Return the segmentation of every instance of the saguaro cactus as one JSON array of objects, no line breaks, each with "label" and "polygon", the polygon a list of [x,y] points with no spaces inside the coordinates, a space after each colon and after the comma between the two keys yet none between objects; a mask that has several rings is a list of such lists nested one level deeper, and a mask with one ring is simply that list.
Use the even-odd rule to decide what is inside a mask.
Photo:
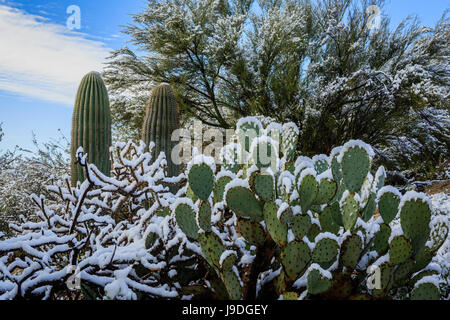
[{"label": "saguaro cactus", "polygon": [[111,119],[109,102],[107,90],[101,77],[98,72],[91,72],[84,76],[80,84],[77,92],[73,114],[71,140],[71,183],[75,186],[78,181],[85,181],[85,174],[82,167],[76,163],[77,149],[81,146],[88,155],[88,161],[96,165],[104,174],[110,174],[110,169],[109,148],[111,144]]},{"label": "saguaro cactus", "polygon": [[179,173],[179,166],[174,163],[171,158],[171,153],[176,143],[171,141],[171,136],[174,130],[179,129],[179,117],[177,105],[174,93],[170,85],[166,83],[162,83],[152,89],[146,109],[146,114],[144,120],[142,131],[142,139],[148,147],[151,141],[155,143],[152,153],[153,157],[157,157],[161,151],[165,153],[167,161],[167,172],[168,176],[177,176]]}]

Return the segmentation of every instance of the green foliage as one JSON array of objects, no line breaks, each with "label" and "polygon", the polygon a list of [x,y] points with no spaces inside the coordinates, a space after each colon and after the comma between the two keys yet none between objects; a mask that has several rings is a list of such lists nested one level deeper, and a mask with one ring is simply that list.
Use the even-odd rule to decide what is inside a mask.
[{"label": "green foliage", "polygon": [[[268,173],[262,172],[251,161],[241,164],[241,170],[234,179],[225,172],[212,174],[221,174],[214,187],[213,194],[223,194],[223,198],[216,197],[215,211],[219,207],[220,221],[212,222],[209,204],[207,213],[203,213],[204,199],[199,202],[198,222],[201,227],[209,221],[214,225],[205,233],[200,233],[199,240],[206,260],[223,282],[230,297],[246,297],[245,289],[252,285],[240,284],[239,279],[256,279],[255,266],[263,266],[280,272],[269,284],[279,296],[295,294],[308,298],[382,299],[402,290],[411,291],[409,282],[412,275],[428,267],[435,252],[425,245],[431,234],[435,234],[436,248],[442,246],[442,238],[446,231],[445,226],[437,226],[441,233],[432,233],[425,227],[430,224],[430,208],[423,195],[410,192],[402,196],[390,186],[384,187],[384,171],[379,169],[374,179],[371,173],[372,148],[361,141],[350,141],[342,148],[334,150],[335,155],[330,155],[331,168],[322,163],[316,169],[326,171],[318,178],[310,158],[300,157],[295,161],[294,170],[298,182],[294,185],[294,175],[283,170],[286,158],[282,159],[278,171]],[[365,282],[369,277],[367,266],[373,264],[380,265],[381,287],[367,291]],[[287,198],[278,181],[286,178],[284,182],[298,187]],[[402,229],[391,230],[390,223],[399,217]],[[239,259],[240,255],[246,262],[250,254],[255,264],[248,268]],[[204,175],[189,176],[189,184],[194,185],[195,179],[202,180]],[[235,251],[238,258],[221,258],[222,254],[229,254]],[[231,240],[237,236],[245,242],[238,245]],[[382,213],[383,220],[373,217],[377,209]],[[422,231],[415,227],[411,221],[422,223]],[[342,195],[340,199],[335,196],[340,186]],[[227,232],[228,228],[235,228],[236,234]],[[255,127],[260,127],[256,120],[251,120]],[[415,297],[422,291],[416,290]],[[334,177],[341,177],[338,183]],[[242,144],[249,141],[242,139]],[[179,225],[182,230],[187,227]],[[211,193],[208,188],[207,197]]]},{"label": "green foliage", "polygon": [[358,262],[363,249],[363,244],[360,236],[354,234],[344,240],[341,246],[341,251],[340,255],[341,263],[346,267],[351,269],[355,269]]},{"label": "green foliage", "polygon": [[250,220],[245,219],[243,218],[239,218],[237,224],[238,231],[249,243],[259,247],[263,245],[265,240],[265,231],[263,227],[258,223],[255,223]]},{"label": "green foliage", "polygon": [[339,205],[336,201],[331,205],[329,205],[325,207],[319,217],[320,224],[324,232],[330,232],[336,234],[337,234],[340,228],[340,225],[336,222],[340,213]]},{"label": "green foliage", "polygon": [[314,168],[318,175],[324,172],[329,169],[328,159],[326,158],[319,157],[315,159],[313,159],[314,164]]},{"label": "green foliage", "polygon": [[404,262],[411,256],[412,252],[412,246],[408,239],[405,238],[407,237],[401,236],[395,236],[390,243],[389,254],[390,254],[390,258],[389,263],[393,265],[397,265],[402,263]]},{"label": "green foliage", "polygon": [[224,198],[223,199],[226,184],[227,184],[232,181],[232,178],[228,176],[222,176],[224,177],[220,177],[215,183],[214,192],[214,201],[215,203],[220,202],[222,202]]},{"label": "green foliage", "polygon": [[323,268],[326,269],[330,267],[336,260],[338,255],[339,249],[339,244],[335,240],[326,238],[318,241],[315,246],[312,256],[312,260],[317,263]]},{"label": "green foliage", "polygon": [[202,251],[210,265],[216,268],[220,269],[220,258],[225,250],[221,240],[216,233],[212,232],[208,232],[206,233],[200,233],[198,236],[200,246]]},{"label": "green foliage", "polygon": [[418,286],[414,288],[411,294],[411,300],[440,300],[440,295],[439,288],[437,288],[434,284],[430,283],[423,283]]},{"label": "green foliage", "polygon": [[239,279],[235,272],[231,269],[232,270],[225,270],[222,274],[222,279],[227,289],[230,299],[235,300],[237,300],[241,298],[242,294],[242,287]]},{"label": "green foliage", "polygon": [[373,242],[373,248],[379,255],[383,255],[388,249],[389,247],[389,243],[388,241],[390,237],[391,233],[391,228],[386,224],[380,224],[380,229],[375,236]]},{"label": "green foliage", "polygon": [[306,236],[311,226],[311,219],[309,215],[305,214],[298,214],[300,215],[295,215],[292,219],[290,227],[294,234],[297,239],[301,239],[305,236]]},{"label": "green foliage", "polygon": [[360,209],[359,203],[355,197],[355,194],[354,194],[347,192],[343,197],[342,205],[341,205],[343,225],[346,230],[351,230],[354,226],[358,218],[359,209]]},{"label": "green foliage", "polygon": [[205,231],[211,231],[211,212],[212,214],[211,206],[208,202],[204,201],[202,201],[199,207],[197,219],[198,223],[198,227]]},{"label": "green foliage", "polygon": [[375,212],[377,207],[376,198],[376,194],[373,192],[371,192],[367,201],[367,203],[363,210],[363,220],[367,222],[368,221],[372,218]]},{"label": "green foliage", "polygon": [[337,191],[338,185],[335,181],[328,178],[325,178],[320,180],[320,182],[317,194],[314,201],[314,204],[320,205],[328,203],[335,197]]},{"label": "green foliage", "polygon": [[400,219],[402,228],[407,238],[413,241],[419,239],[423,237],[423,235],[428,236],[429,231],[429,226],[431,218],[431,212],[430,205],[422,199],[413,200],[413,199],[404,203],[400,211]]}]

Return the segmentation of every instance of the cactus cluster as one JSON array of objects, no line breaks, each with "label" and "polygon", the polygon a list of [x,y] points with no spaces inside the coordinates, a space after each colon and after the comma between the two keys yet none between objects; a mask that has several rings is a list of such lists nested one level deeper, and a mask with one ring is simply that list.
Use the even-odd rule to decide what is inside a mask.
[{"label": "cactus cluster", "polygon": [[[79,86],[76,97],[72,123],[71,152],[71,184],[75,187],[78,181],[83,182],[86,178],[81,166],[76,161],[79,151],[87,153],[89,162],[95,164],[102,173],[109,175],[111,168],[110,156],[109,152],[111,145],[111,117],[107,90],[101,76],[98,72],[91,72],[84,76]],[[153,142],[152,155],[154,159],[163,151],[166,157],[166,171],[169,177],[179,176],[179,166],[171,160],[171,155],[175,142],[171,142],[171,136],[174,131],[179,128],[179,117],[177,104],[174,93],[170,85],[165,82],[151,89],[141,132],[141,137],[148,149]],[[175,192],[177,188],[170,185],[170,191]]]},{"label": "cactus cluster", "polygon": [[[110,151],[114,165],[109,177],[103,173],[82,154],[78,155],[77,162],[86,173],[88,182],[71,187],[69,181],[59,181],[47,189],[59,199],[59,203],[48,205],[44,197],[32,196],[37,207],[36,216],[12,228],[19,233],[17,237],[0,241],[0,299],[48,298],[73,297],[74,293],[61,284],[67,283],[70,275],[67,271],[74,264],[83,269],[80,293],[85,299],[266,299],[438,299],[449,289],[439,265],[432,261],[437,251],[448,243],[449,225],[448,218],[434,214],[428,198],[423,194],[410,191],[402,195],[397,189],[384,185],[385,173],[383,168],[372,169],[373,149],[361,141],[351,141],[327,154],[310,158],[294,154],[299,132],[293,124],[283,125],[255,117],[239,120],[236,140],[222,150],[225,162],[217,163],[212,158],[196,153],[184,171],[176,177],[168,177],[165,157],[152,157],[145,144],[119,143]],[[173,184],[182,185],[176,196],[164,187]],[[257,134],[249,132],[258,127]]]},{"label": "cactus cluster", "polygon": [[[440,287],[436,280],[436,270],[430,267],[431,260],[448,236],[448,226],[432,222],[432,207],[425,195],[411,191],[403,195],[392,186],[384,186],[385,172],[382,166],[375,171],[372,167],[374,152],[370,146],[359,140],[352,140],[332,150],[329,155],[318,155],[311,158],[295,155],[300,133],[295,123],[279,124],[268,118],[246,117],[237,121],[234,141],[221,150],[222,162],[216,164],[212,158],[196,154],[188,165],[184,174],[179,175],[179,166],[171,161],[171,152],[174,146],[170,136],[179,126],[177,106],[171,85],[162,84],[152,89],[142,130],[142,139],[148,147],[153,141],[153,160],[162,152],[166,154],[165,176],[186,178],[186,184],[177,195],[182,197],[159,203],[158,216],[171,218],[189,241],[194,252],[197,244],[205,267],[208,271],[205,276],[206,284],[218,297],[234,299],[264,297],[281,297],[285,299],[325,298],[336,299],[383,299],[405,289],[410,299],[440,299]],[[72,140],[72,186],[85,179],[83,167],[73,159],[79,159],[80,145],[88,155],[88,160],[107,176],[110,171],[109,149],[111,142],[111,122],[107,92],[99,73],[90,73],[83,78],[78,90],[73,117]],[[146,249],[152,247],[160,235],[151,231],[145,241]],[[195,292],[199,287],[187,288],[182,290]],[[145,198],[146,207],[152,202]]]},{"label": "cactus cluster", "polygon": [[[258,275],[270,271],[277,275],[263,285],[272,287],[277,296],[287,299],[310,298],[351,299],[382,299],[402,288],[407,288],[411,299],[438,299],[441,291],[433,276],[436,272],[428,267],[432,258],[448,234],[448,230],[438,239],[432,236],[431,206],[424,194],[412,192],[401,195],[397,189],[384,185],[384,168],[380,168],[372,175],[372,159],[374,155],[372,148],[363,142],[353,140],[325,155],[310,158],[293,156],[299,131],[291,126],[264,125],[256,118],[238,121],[237,142],[223,149],[244,152],[244,163],[231,162],[232,157],[227,158],[219,171],[207,157],[197,156],[186,172],[191,193],[189,198],[178,200],[173,207],[173,213],[179,227],[190,239],[197,240],[208,265],[222,281],[229,298],[236,299],[250,297],[248,282],[254,279],[255,266],[247,267],[250,261],[258,261]],[[276,166],[261,166],[251,152],[258,142],[269,144],[275,143],[267,128],[281,128],[281,151],[273,147]],[[379,281],[375,286],[368,285],[373,276],[373,270],[378,273]],[[247,129],[252,129],[257,135],[246,135]],[[288,128],[288,135],[283,129]]]}]

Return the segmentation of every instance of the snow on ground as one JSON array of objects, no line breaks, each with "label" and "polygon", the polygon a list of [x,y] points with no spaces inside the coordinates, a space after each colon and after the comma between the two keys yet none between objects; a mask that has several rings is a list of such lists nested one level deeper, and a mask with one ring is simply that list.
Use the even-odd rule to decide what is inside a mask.
[{"label": "snow on ground", "polygon": [[[450,299],[450,247],[450,236],[446,236],[448,237],[433,259],[433,262],[441,267],[441,280],[445,287],[447,287],[447,294],[449,294],[446,298],[447,300]],[[450,194],[439,193],[430,196],[431,200],[434,210],[434,216],[438,215],[447,217],[447,223],[450,228]]]},{"label": "snow on ground", "polygon": [[[444,243],[438,251],[432,260],[432,264],[439,266],[440,274],[440,278],[441,288],[445,287],[443,288],[446,290],[447,294],[446,300],[450,300],[450,234]],[[432,205],[433,210],[432,215],[432,219],[439,219],[439,221],[445,221],[450,229],[450,194],[440,193],[431,195],[427,195]],[[390,224],[392,230],[398,229],[401,230],[399,214]]]}]

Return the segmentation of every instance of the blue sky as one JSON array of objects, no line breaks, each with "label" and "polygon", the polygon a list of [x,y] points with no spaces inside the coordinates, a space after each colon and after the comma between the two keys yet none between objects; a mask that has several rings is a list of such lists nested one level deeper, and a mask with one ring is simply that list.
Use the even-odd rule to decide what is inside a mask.
[{"label": "blue sky", "polygon": [[[120,32],[121,26],[131,21],[131,14],[141,11],[145,6],[146,0],[96,0],[18,1],[0,0],[0,83],[0,117],[5,135],[4,139],[0,144],[0,150],[10,149],[17,145],[26,148],[32,149],[32,131],[36,134],[39,141],[45,141],[58,136],[58,128],[70,139],[70,132],[73,99],[76,93],[78,83],[84,73],[94,70],[99,70],[111,50],[122,47],[128,39]],[[450,0],[388,0],[382,13],[391,17],[391,24],[396,25],[410,14],[417,14],[424,25],[432,26],[441,17],[444,10],[450,7]],[[70,15],[65,12],[70,5],[78,5],[81,13],[81,30],[69,30],[66,26],[66,22]]]}]

